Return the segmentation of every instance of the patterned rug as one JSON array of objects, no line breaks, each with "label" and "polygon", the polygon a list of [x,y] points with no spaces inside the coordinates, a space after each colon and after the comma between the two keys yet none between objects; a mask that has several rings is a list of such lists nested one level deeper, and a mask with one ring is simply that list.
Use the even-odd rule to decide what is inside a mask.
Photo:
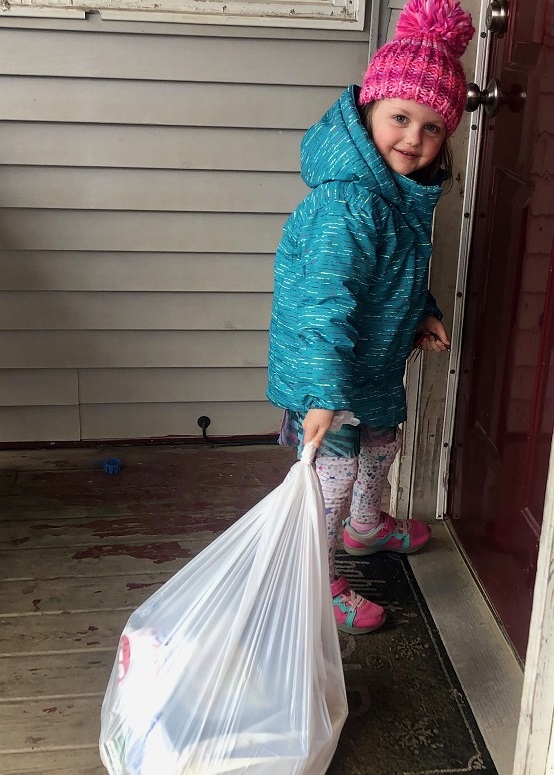
[{"label": "patterned rug", "polygon": [[495,775],[496,771],[406,557],[385,553],[366,558],[354,558],[342,552],[337,554],[337,573],[346,575],[356,591],[384,606],[388,613],[387,623],[377,632],[357,637],[341,634],[341,644],[350,712],[344,728],[335,757],[327,775],[449,775],[479,771],[485,775]]}]

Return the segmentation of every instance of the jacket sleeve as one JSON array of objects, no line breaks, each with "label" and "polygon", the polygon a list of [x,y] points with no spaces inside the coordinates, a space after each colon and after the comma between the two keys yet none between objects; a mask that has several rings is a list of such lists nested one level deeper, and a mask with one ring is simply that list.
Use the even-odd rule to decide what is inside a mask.
[{"label": "jacket sleeve", "polygon": [[303,271],[301,295],[302,304],[298,312],[296,333],[299,341],[299,385],[306,408],[349,409],[356,373],[356,347],[359,335],[360,306],[367,297],[368,284],[375,267],[376,232],[370,215],[352,215],[345,203],[336,202],[331,206],[313,214],[303,229],[299,241]]},{"label": "jacket sleeve", "polygon": [[438,320],[442,320],[443,316],[442,312],[438,307],[435,299],[431,292],[427,290],[427,297],[424,309],[422,315],[422,319],[430,315],[435,316]]}]

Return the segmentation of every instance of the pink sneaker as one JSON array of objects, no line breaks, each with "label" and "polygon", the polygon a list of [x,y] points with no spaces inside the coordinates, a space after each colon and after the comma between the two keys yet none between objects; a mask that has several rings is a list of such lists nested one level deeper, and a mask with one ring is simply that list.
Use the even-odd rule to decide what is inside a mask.
[{"label": "pink sneaker", "polygon": [[366,534],[357,532],[351,525],[349,517],[344,523],[343,541],[345,551],[352,555],[369,555],[381,551],[391,551],[406,554],[415,552],[422,548],[429,540],[431,535],[431,530],[428,524],[420,520],[396,520],[390,515],[382,511],[380,526]]},{"label": "pink sneaker", "polygon": [[336,623],[339,630],[351,634],[361,634],[373,631],[381,627],[385,620],[386,616],[384,609],[380,606],[367,600],[353,591],[345,577],[340,577],[331,583],[331,592]]}]

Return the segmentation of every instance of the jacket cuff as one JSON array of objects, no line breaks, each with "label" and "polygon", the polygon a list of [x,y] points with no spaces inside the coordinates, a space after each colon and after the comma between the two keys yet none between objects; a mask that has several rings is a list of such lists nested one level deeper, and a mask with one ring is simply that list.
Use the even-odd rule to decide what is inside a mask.
[{"label": "jacket cuff", "polygon": [[422,313],[422,319],[430,315],[435,317],[441,322],[443,318],[443,315],[441,311],[438,307],[435,298],[428,290],[427,297],[424,309]]}]

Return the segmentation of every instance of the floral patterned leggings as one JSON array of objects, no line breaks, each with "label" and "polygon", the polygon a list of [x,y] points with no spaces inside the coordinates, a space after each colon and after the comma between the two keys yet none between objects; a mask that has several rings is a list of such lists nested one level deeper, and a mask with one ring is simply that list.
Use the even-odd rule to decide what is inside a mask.
[{"label": "floral patterned leggings", "polygon": [[[322,491],[325,507],[328,544],[330,580],[335,578],[335,556],[341,524],[350,504],[350,516],[357,521],[370,527],[378,525],[380,521],[382,496],[390,468],[401,446],[402,438],[400,428],[393,428],[377,431],[363,424],[357,427],[346,425],[338,432],[328,433],[317,452],[315,464]],[[301,416],[286,412],[279,443],[297,446],[300,455],[302,444]]]}]

